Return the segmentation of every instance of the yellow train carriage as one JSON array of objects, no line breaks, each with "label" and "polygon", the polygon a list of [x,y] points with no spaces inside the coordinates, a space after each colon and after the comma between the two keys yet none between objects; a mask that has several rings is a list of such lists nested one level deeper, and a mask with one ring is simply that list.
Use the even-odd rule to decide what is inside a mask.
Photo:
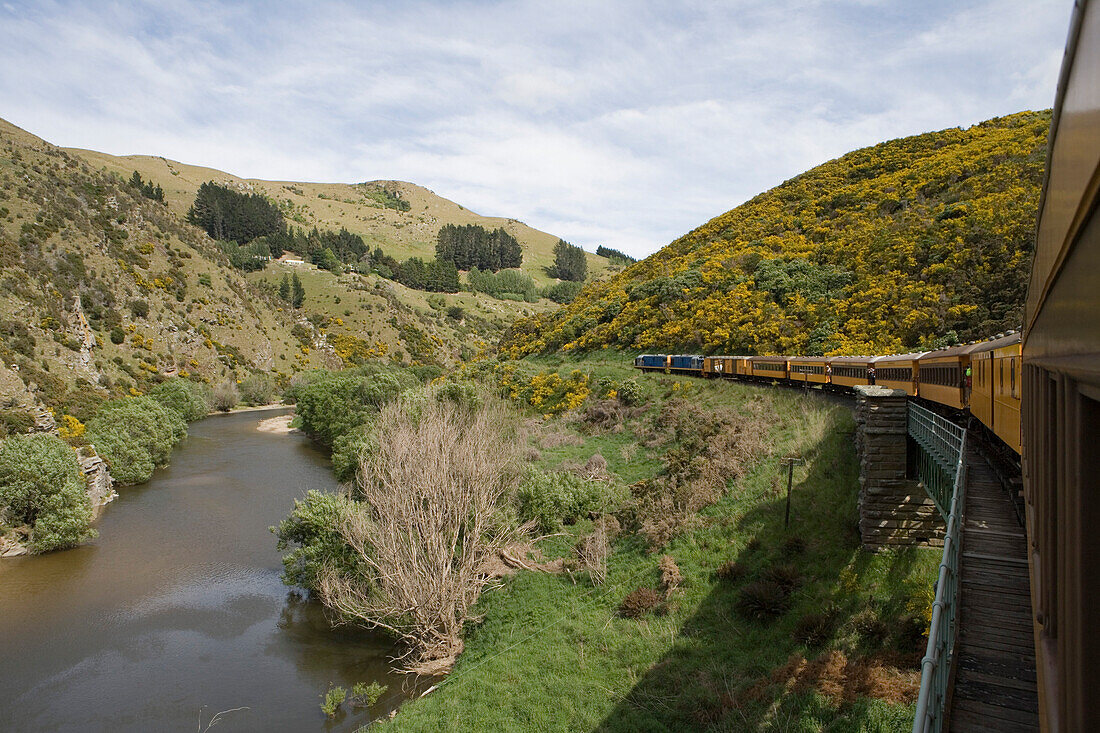
[{"label": "yellow train carriage", "polygon": [[[969,407],[971,414],[1017,452],[1021,451],[1020,438],[1020,335],[1010,334],[999,338],[976,344],[970,355],[972,374]],[[1007,366],[1009,374],[1003,373]]]},{"label": "yellow train carriage", "polygon": [[752,357],[743,356],[745,357],[736,357],[736,373],[738,377],[752,377]]},{"label": "yellow train carriage", "polygon": [[993,393],[993,432],[1018,454],[1022,451],[1021,424],[1022,348],[1018,339],[1016,343],[999,347],[992,351]]},{"label": "yellow train carriage", "polygon": [[917,383],[917,360],[924,354],[921,352],[879,357],[874,359],[873,364],[876,385],[903,390],[910,396],[917,396],[918,392]]},{"label": "yellow train carriage", "polygon": [[737,362],[740,357],[732,356],[709,356],[704,359],[703,375],[707,377],[728,378],[735,378],[737,375]]},{"label": "yellow train carriage", "polygon": [[829,357],[827,361],[829,376],[829,383],[836,386],[849,387],[869,384],[869,373],[874,357],[864,356]]},{"label": "yellow train carriage", "polygon": [[780,356],[759,356],[751,358],[751,375],[756,378],[761,379],[788,379],[788,357]]},{"label": "yellow train carriage", "polygon": [[966,344],[929,352],[918,359],[919,396],[924,399],[961,410],[967,408],[969,397],[969,387],[967,383],[967,369],[971,367],[971,353],[978,348],[979,344]]},{"label": "yellow train carriage", "polygon": [[792,382],[808,384],[826,384],[828,380],[828,361],[823,357],[791,357],[788,359],[789,365],[789,377]]}]

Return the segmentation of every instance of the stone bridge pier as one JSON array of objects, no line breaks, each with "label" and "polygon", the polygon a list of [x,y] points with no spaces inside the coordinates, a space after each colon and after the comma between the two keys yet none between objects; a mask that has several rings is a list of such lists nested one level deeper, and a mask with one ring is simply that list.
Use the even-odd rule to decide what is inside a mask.
[{"label": "stone bridge pier", "polygon": [[856,448],[860,465],[859,522],[862,543],[867,549],[877,550],[892,546],[942,546],[945,526],[933,502],[916,479],[910,477],[908,455],[908,398],[905,391],[876,386],[856,386]]}]

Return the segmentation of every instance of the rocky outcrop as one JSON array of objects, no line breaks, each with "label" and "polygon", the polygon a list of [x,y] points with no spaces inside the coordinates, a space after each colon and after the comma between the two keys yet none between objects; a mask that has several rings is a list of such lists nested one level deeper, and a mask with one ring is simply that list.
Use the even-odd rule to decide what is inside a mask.
[{"label": "rocky outcrop", "polygon": [[108,464],[94,452],[94,446],[79,449],[77,453],[79,463],[87,483],[89,500],[92,508],[93,517],[97,517],[104,506],[114,500],[118,495],[113,488],[113,479],[110,474]]},{"label": "rocky outcrop", "polygon": [[945,526],[934,504],[917,480],[908,478],[908,397],[904,391],[875,386],[856,386],[857,453],[860,463],[860,482],[859,505],[861,538],[865,548],[874,549],[900,545],[916,546],[942,546]]}]

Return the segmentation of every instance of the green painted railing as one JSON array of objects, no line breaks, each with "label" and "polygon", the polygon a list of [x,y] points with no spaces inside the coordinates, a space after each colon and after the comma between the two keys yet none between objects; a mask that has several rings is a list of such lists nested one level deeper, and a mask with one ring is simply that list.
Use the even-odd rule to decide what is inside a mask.
[{"label": "green painted railing", "polygon": [[944,729],[947,698],[957,632],[957,613],[959,604],[960,546],[966,476],[965,453],[966,430],[911,402],[908,407],[908,432],[918,446],[917,472],[926,490],[947,522],[943,554],[939,570],[925,656],[922,660],[922,675],[912,733],[938,732]]}]

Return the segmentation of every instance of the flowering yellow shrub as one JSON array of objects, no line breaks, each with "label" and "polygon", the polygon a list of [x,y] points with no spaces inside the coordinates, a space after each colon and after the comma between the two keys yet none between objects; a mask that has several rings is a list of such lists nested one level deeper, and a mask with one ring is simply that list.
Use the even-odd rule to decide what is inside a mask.
[{"label": "flowering yellow shrub", "polygon": [[58,427],[59,434],[62,439],[68,440],[82,437],[87,427],[75,417],[68,414],[62,416],[61,424]]}]

